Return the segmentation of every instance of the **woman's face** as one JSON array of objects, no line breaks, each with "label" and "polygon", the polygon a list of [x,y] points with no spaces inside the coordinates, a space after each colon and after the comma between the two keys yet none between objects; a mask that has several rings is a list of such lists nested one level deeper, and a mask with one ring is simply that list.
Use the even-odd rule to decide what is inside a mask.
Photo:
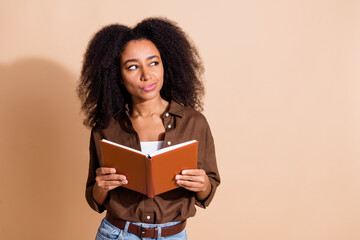
[{"label": "woman's face", "polygon": [[121,54],[120,65],[122,78],[121,82],[125,87],[131,96],[133,103],[138,103],[157,98],[160,98],[160,91],[162,87],[164,71],[160,53],[154,44],[150,41],[145,39],[133,40],[128,43]]}]

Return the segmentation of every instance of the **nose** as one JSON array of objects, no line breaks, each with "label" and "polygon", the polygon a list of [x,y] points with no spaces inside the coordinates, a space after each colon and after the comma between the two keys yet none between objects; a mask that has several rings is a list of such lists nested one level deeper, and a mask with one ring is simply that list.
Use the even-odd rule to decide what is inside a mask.
[{"label": "nose", "polygon": [[143,68],[142,69],[141,80],[143,81],[147,81],[151,79],[151,74],[150,70],[146,67],[145,67]]}]

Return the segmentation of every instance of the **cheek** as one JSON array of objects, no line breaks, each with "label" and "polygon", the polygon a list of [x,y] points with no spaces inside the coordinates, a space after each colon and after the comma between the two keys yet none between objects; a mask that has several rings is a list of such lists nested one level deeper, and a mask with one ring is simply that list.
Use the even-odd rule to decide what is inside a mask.
[{"label": "cheek", "polygon": [[161,80],[163,80],[164,76],[164,70],[163,69],[159,69],[156,73],[157,78]]},{"label": "cheek", "polygon": [[125,81],[123,84],[125,88],[128,92],[132,92],[130,91],[136,87],[131,83],[131,82]]},{"label": "cheek", "polygon": [[128,93],[132,93],[133,92],[135,87],[134,86],[129,79],[123,78],[120,81],[120,82],[126,90]]},{"label": "cheek", "polygon": [[121,76],[120,83],[126,85],[124,86],[129,86],[133,85],[134,82],[136,82],[136,74],[132,73],[133,74],[127,73],[121,73]]}]

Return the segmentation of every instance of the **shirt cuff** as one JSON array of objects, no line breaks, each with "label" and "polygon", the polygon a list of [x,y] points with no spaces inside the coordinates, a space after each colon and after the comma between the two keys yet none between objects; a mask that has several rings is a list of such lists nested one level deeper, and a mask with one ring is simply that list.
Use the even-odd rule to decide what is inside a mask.
[{"label": "shirt cuff", "polygon": [[217,183],[214,179],[210,178],[209,179],[211,185],[211,189],[210,193],[206,199],[199,201],[195,196],[195,204],[200,207],[205,209],[209,205],[213,198],[215,194],[216,190],[218,184]]},{"label": "shirt cuff", "polygon": [[94,199],[92,194],[93,186],[94,185],[87,187],[86,190],[86,199],[90,207],[94,210],[99,213],[101,213],[105,210],[104,206],[102,206],[98,204],[97,203]]}]

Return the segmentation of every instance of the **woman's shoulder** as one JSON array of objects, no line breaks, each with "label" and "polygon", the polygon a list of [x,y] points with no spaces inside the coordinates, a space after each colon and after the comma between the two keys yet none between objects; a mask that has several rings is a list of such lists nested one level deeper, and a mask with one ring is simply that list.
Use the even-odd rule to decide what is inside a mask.
[{"label": "woman's shoulder", "polygon": [[171,101],[170,105],[169,110],[170,113],[178,116],[182,118],[189,119],[193,119],[199,121],[206,121],[206,119],[204,115],[200,112],[197,110],[193,108],[188,106],[184,106],[184,105],[175,101]]},{"label": "woman's shoulder", "polygon": [[178,106],[172,108],[178,110],[171,113],[178,115],[180,117],[181,121],[187,124],[191,124],[190,125],[194,124],[198,127],[196,128],[202,128],[206,129],[209,128],[209,125],[207,120],[203,113],[191,107],[185,106],[179,103],[174,103]]},{"label": "woman's shoulder", "polygon": [[190,107],[184,106],[184,113],[185,117],[188,117],[193,118],[198,121],[206,121],[206,117],[201,112]]},{"label": "woman's shoulder", "polygon": [[119,127],[119,124],[117,119],[113,117],[111,117],[108,122],[106,126],[102,126],[96,125],[91,129],[91,131],[93,135],[98,137],[102,139],[102,138],[106,138],[103,136],[107,135],[106,136],[114,132],[118,131]]}]

